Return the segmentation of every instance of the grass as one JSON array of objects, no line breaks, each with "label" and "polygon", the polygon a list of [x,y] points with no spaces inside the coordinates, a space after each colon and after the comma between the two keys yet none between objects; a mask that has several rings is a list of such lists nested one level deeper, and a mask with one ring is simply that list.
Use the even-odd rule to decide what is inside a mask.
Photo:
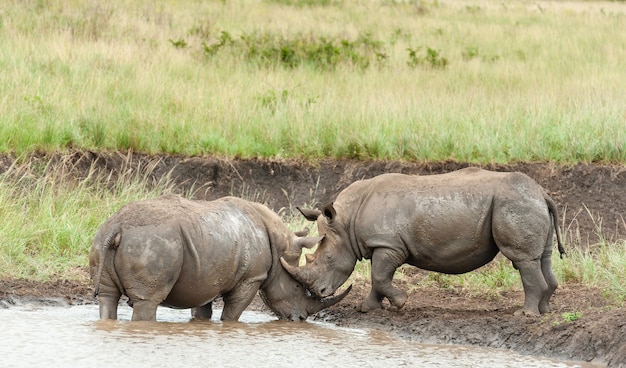
[{"label": "grass", "polygon": [[[81,274],[74,272],[75,268],[87,267],[87,258],[93,237],[99,226],[113,213],[130,201],[157,196],[172,190],[167,178],[155,183],[150,177],[150,166],[136,171],[125,170],[116,178],[107,177],[92,170],[85,178],[76,178],[64,169],[70,162],[58,164],[32,162],[27,165],[14,165],[0,176],[0,206],[3,210],[0,215],[0,279],[10,277],[37,280],[46,280],[52,278],[71,279]],[[145,174],[134,174],[141,171]]]},{"label": "grass", "polygon": [[585,2],[409,1],[279,1],[201,2],[186,0],[154,4],[145,0],[98,2],[70,0],[12,1],[0,4],[0,66],[4,72],[0,84],[0,151],[20,154],[38,150],[53,151],[74,148],[196,155],[213,154],[241,157],[277,157],[430,160],[452,159],[471,162],[552,161],[565,163],[599,161],[626,162],[625,108],[623,61],[626,57],[626,33],[615,31],[626,27],[625,9],[612,2]]}]

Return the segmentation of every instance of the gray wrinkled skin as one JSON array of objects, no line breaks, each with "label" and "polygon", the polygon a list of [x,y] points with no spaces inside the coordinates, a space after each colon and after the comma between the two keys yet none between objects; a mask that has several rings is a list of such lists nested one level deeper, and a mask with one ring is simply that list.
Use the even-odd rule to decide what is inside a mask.
[{"label": "gray wrinkled skin", "polygon": [[127,295],[133,308],[132,320],[155,320],[157,306],[162,305],[177,308],[192,308],[192,316],[199,319],[210,319],[212,315],[212,300],[223,295],[224,306],[222,320],[237,320],[259,290],[264,301],[280,319],[303,320],[308,316],[341,300],[345,295],[325,300],[310,296],[303,285],[295,280],[280,264],[281,257],[292,265],[297,265],[302,248],[316,245],[320,238],[299,237],[289,231],[276,214],[263,205],[232,197],[228,197],[213,201],[190,201],[172,194],[160,198],[129,203],[113,215],[101,226],[94,239],[89,258],[90,272],[98,299],[101,319],[117,319],[117,304],[122,295]]},{"label": "gray wrinkled skin", "polygon": [[392,278],[397,267],[405,263],[427,270],[450,274],[460,274],[476,269],[488,263],[500,252],[510,260],[521,275],[525,296],[524,306],[520,312],[533,315],[548,312],[550,299],[558,284],[551,268],[554,229],[556,229],[559,252],[564,253],[558,232],[558,220],[554,202],[536,182],[522,173],[501,173],[471,168],[441,175],[415,176],[396,174],[384,174],[374,178],[353,183],[341,192],[334,203],[322,211],[301,209],[302,214],[312,221],[317,220],[319,234],[325,236],[313,255],[307,256],[307,266],[295,267],[284,261],[286,269],[318,296],[332,295],[352,272],[358,259],[371,259],[372,291],[359,308],[364,312],[382,307],[382,300],[386,297],[394,307],[400,308],[406,303],[407,293],[392,286]]}]

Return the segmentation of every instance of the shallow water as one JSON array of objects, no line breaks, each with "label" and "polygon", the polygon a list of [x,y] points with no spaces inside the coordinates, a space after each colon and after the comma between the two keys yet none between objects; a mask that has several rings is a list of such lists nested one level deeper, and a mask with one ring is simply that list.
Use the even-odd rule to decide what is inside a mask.
[{"label": "shallow water", "polygon": [[243,312],[240,322],[219,322],[219,311],[215,312],[212,321],[190,321],[190,310],[158,309],[157,322],[129,322],[132,310],[122,305],[119,310],[120,321],[98,321],[98,307],[94,305],[72,306],[43,306],[27,304],[0,309],[0,366],[5,367],[64,367],[68,366],[111,367],[115,366],[142,367],[146,366],[161,367],[215,366],[224,367],[282,367],[286,366],[309,367],[353,366],[358,367],[404,366],[435,367],[599,367],[588,363],[562,362],[520,355],[505,350],[458,346],[425,345],[394,338],[384,332],[341,328],[329,324],[313,322],[297,323],[278,321],[272,316],[250,311]]}]

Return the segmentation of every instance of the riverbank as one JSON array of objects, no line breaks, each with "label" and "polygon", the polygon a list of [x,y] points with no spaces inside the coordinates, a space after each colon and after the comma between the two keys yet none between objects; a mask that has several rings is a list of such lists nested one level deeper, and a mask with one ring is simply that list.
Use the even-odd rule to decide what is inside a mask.
[{"label": "riverbank", "polygon": [[[552,312],[541,317],[522,317],[513,315],[523,302],[523,292],[507,292],[494,298],[471,294],[465,290],[417,286],[424,273],[416,270],[412,273],[407,273],[398,284],[409,292],[409,299],[405,307],[399,311],[386,308],[365,314],[358,312],[356,308],[369,291],[369,282],[364,278],[354,280],[352,292],[340,303],[309,318],[328,322],[344,327],[380,330],[411,341],[436,344],[457,344],[509,349],[524,354],[567,360],[584,361],[605,364],[609,367],[623,367],[626,363],[626,309],[615,306],[604,297],[602,290],[585,288],[581,285],[562,285],[556,292],[552,300]],[[3,280],[0,284],[0,309],[15,304],[52,304],[71,305],[95,303],[93,292],[86,269],[76,271],[83,275],[80,279],[37,282],[22,280]],[[269,312],[258,296],[248,309]]]},{"label": "riverbank", "polygon": [[[409,300],[401,311],[385,309],[362,314],[355,309],[369,292],[369,275],[357,272],[352,278],[354,289],[344,301],[310,318],[331,322],[341,326],[383,330],[405,339],[428,343],[466,344],[509,349],[526,354],[600,363],[613,367],[626,366],[626,309],[605,288],[589,287],[570,279],[562,281],[552,300],[552,312],[539,318],[517,317],[512,313],[524,303],[521,287],[508,291],[484,293],[456,284],[424,282],[428,273],[406,266],[395,282],[409,293]],[[43,167],[47,170],[64,174],[59,180],[72,180],[87,185],[90,180],[106,180],[116,184],[120,176],[138,176],[157,183],[166,177],[177,193],[192,193],[195,198],[210,199],[232,195],[262,202],[283,215],[291,213],[296,205],[316,206],[331,201],[338,192],[354,181],[387,172],[426,175],[453,171],[470,165],[456,162],[422,163],[395,161],[326,160],[312,163],[295,160],[232,160],[213,157],[159,156],[79,151],[63,154],[33,155],[18,163],[12,156],[0,156],[0,174],[17,165]],[[622,195],[626,182],[626,173],[623,167],[612,165],[584,164],[564,166],[548,163],[516,163],[509,165],[488,165],[483,167],[494,170],[524,172],[541,184],[557,202],[561,218],[561,231],[567,241],[567,249],[594,249],[601,240],[608,244],[622,244],[626,230],[622,216],[626,211],[626,200]],[[16,303],[60,303],[75,304],[94,303],[92,289],[85,265],[65,270],[64,275],[44,282],[6,277],[0,283],[0,308]],[[249,309],[266,309],[258,298]],[[81,244],[82,254],[87,252],[89,244]]]}]

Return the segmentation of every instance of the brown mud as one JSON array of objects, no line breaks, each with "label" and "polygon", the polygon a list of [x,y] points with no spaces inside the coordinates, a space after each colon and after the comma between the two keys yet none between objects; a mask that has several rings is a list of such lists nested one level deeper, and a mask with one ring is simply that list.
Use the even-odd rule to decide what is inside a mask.
[{"label": "brown mud", "polygon": [[[626,307],[619,307],[601,290],[568,283],[559,287],[552,299],[552,312],[541,317],[519,317],[513,315],[523,302],[523,292],[506,292],[496,297],[478,296],[459,289],[418,286],[425,272],[406,266],[403,278],[394,282],[409,293],[408,303],[399,311],[388,308],[363,314],[355,309],[369,292],[369,280],[356,278],[352,292],[340,303],[312,317],[342,326],[378,329],[390,332],[399,337],[420,342],[466,344],[510,349],[527,354],[600,363],[612,367],[626,367]],[[388,161],[325,160],[312,163],[296,160],[232,160],[214,157],[153,156],[119,153],[98,153],[81,151],[54,155],[37,154],[17,162],[13,156],[0,156],[0,173],[7,171],[11,165],[37,165],[64,175],[69,180],[78,180],[89,177],[115,182],[117,176],[135,173],[155,181],[165,177],[170,179],[177,193],[193,193],[196,198],[211,199],[232,195],[264,203],[276,211],[288,214],[298,205],[316,206],[330,202],[338,192],[354,181],[388,172],[425,175],[453,171],[471,165],[454,162],[423,163]],[[626,239],[626,224],[623,217],[626,212],[626,167],[602,164],[559,165],[551,163],[516,163],[507,165],[482,165],[489,170],[524,172],[541,184],[555,200],[560,210],[562,232],[566,238],[568,247],[585,247],[597,243],[600,235],[610,241]],[[92,289],[85,269],[78,271],[85,276],[78,281],[56,280],[40,283],[23,280],[3,280],[0,284],[0,306],[25,301],[46,303],[60,300],[71,304],[92,303]],[[563,317],[563,313],[580,315],[579,319],[570,321]],[[265,309],[258,297],[250,308]]]}]

